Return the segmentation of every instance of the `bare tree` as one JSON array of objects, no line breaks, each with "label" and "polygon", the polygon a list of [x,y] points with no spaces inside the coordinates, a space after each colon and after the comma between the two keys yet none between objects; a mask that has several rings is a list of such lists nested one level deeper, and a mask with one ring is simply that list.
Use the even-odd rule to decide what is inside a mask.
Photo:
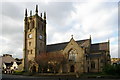
[{"label": "bare tree", "polygon": [[60,67],[60,65],[64,64],[66,61],[66,59],[63,54],[59,52],[53,52],[55,53],[50,52],[52,53],[43,53],[39,55],[36,57],[36,61],[39,65],[40,69],[40,72],[54,72],[55,73],[59,71]]},{"label": "bare tree", "polygon": [[41,53],[40,55],[36,56],[36,62],[38,63],[39,67],[39,72],[45,72],[48,64],[48,57],[46,53]]},{"label": "bare tree", "polygon": [[48,65],[51,66],[52,69],[54,73],[58,72],[60,68],[60,65],[64,65],[62,64],[66,62],[66,59],[63,54],[62,54],[58,52],[55,53],[51,53],[49,54],[49,58]]}]

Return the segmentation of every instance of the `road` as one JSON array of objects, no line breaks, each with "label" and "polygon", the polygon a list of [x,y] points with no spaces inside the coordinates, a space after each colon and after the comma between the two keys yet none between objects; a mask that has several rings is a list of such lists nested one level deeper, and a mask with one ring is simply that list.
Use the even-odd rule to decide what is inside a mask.
[{"label": "road", "polygon": [[47,77],[41,77],[27,76],[17,75],[13,75],[3,74],[2,76],[2,80],[120,80],[120,79],[81,79],[73,77],[69,78],[71,77],[49,77],[51,76]]}]

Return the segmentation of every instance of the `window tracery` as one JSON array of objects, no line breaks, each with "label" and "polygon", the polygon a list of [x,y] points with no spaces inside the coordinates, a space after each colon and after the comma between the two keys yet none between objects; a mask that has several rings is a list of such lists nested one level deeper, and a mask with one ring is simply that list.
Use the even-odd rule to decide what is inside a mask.
[{"label": "window tracery", "polygon": [[77,53],[76,50],[71,49],[69,52],[69,58],[68,56],[69,60],[69,61],[73,61],[76,62]]}]

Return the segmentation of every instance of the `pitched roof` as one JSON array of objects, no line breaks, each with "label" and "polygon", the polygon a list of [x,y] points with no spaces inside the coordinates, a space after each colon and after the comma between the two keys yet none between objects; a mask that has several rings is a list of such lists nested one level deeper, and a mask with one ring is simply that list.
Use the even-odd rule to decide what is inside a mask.
[{"label": "pitched roof", "polygon": [[[62,42],[64,43],[59,43],[55,44],[47,45],[47,52],[57,51],[62,50],[66,47],[69,42]],[[86,41],[90,39],[86,39],[85,40],[81,40],[75,41],[80,45]]]},{"label": "pitched roof", "polygon": [[15,62],[15,59],[13,57],[9,56],[3,56],[2,59],[2,63],[8,63]]},{"label": "pitched roof", "polygon": [[100,57],[103,55],[101,54],[89,54],[87,55],[91,58],[95,58]]},{"label": "pitched roof", "polygon": [[109,50],[108,43],[109,42],[105,42],[101,43],[91,44],[91,52],[96,52]]}]

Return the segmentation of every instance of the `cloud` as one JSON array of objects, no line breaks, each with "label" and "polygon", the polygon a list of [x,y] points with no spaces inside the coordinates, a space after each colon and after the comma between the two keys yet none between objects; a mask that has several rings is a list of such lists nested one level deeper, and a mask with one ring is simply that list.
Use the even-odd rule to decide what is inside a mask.
[{"label": "cloud", "polygon": [[113,44],[115,45],[112,45],[110,50],[111,54],[110,52],[111,56],[112,57],[116,57],[117,59],[118,55],[118,44]]},{"label": "cloud", "polygon": [[[15,2],[11,3],[13,2],[3,2],[2,5],[2,15],[4,15],[8,17],[16,19],[18,21],[19,19],[19,21],[23,18],[19,16],[24,16],[23,13],[24,9],[23,8],[22,4],[17,5],[19,4],[17,3],[13,3]],[[23,10],[21,10],[22,8]]]},{"label": "cloud", "polygon": [[3,30],[2,34],[3,32],[3,36],[7,36],[8,35],[9,37],[10,33],[12,35],[17,35],[14,33],[19,33],[23,32],[23,24],[24,24],[21,20],[21,22],[17,20],[14,18],[8,17],[3,15],[2,18],[2,25],[5,27],[2,27],[2,32]]},{"label": "cloud", "polygon": [[[118,10],[117,3],[78,3],[76,4],[75,2],[74,6],[75,10],[70,12],[69,17],[66,19],[65,19],[68,24],[64,25],[66,27],[62,31],[62,33],[60,29],[59,29],[60,31],[54,30],[53,36],[52,39],[53,39],[52,43],[56,43],[61,42],[68,41],[68,40],[70,37],[70,35],[74,34],[75,40],[89,38],[89,35],[92,35],[92,42],[95,43],[108,41],[109,38],[111,41],[110,46],[113,46],[110,48],[112,57],[117,57],[118,52],[117,43],[118,42],[116,38],[118,37],[118,21],[117,23],[118,17]],[[59,38],[57,37],[60,36]]]},{"label": "cloud", "polygon": [[97,3],[90,3],[82,2],[78,3],[74,2],[49,2],[46,4],[47,3],[35,2],[23,2],[17,3],[19,2],[14,3],[4,2],[2,5],[2,14],[1,13],[0,15],[2,15],[2,28],[3,33],[1,39],[0,37],[0,41],[3,41],[2,45],[4,45],[4,46],[0,46],[1,49],[1,47],[4,49],[0,51],[1,54],[8,53],[13,54],[14,57],[18,57],[22,58],[23,56],[23,50],[22,52],[23,46],[23,38],[24,18],[24,11],[27,7],[28,11],[28,16],[31,9],[32,10],[34,15],[35,11],[35,5],[38,4],[39,6],[39,16],[40,14],[40,13],[46,11],[47,13],[47,44],[51,44],[56,43],[65,42],[70,40],[72,34],[74,35],[74,39],[77,40],[89,38],[90,35],[92,35],[92,42],[94,43],[98,42],[107,41],[108,37],[111,41],[111,53],[112,57],[117,57],[117,50],[118,52],[117,45],[117,27],[118,21],[117,23],[118,12],[117,3],[101,3],[103,2]]},{"label": "cloud", "polygon": [[[2,13],[0,13],[0,14],[2,17],[2,38],[0,40],[4,42],[3,44],[2,42],[2,46],[0,46],[3,49],[0,52],[2,54],[7,54],[5,53],[13,54],[14,57],[17,57],[22,58],[23,57],[22,53],[23,55],[23,36],[24,20],[24,12],[25,8],[28,8],[28,17],[29,15],[30,10],[32,10],[34,15],[35,12],[35,4],[38,4],[39,6],[39,16],[41,12],[46,11],[47,13],[47,19],[48,23],[52,22],[56,22],[55,21],[57,22],[53,24],[55,25],[59,25],[64,23],[64,20],[61,20],[66,17],[67,17],[67,12],[69,12],[72,8],[72,4],[70,3],[50,3],[49,5],[43,4],[45,3],[29,2],[24,2],[26,3],[21,2],[19,3],[3,2],[2,5]],[[56,28],[56,27],[52,25],[51,27],[48,27],[49,29]],[[53,42],[52,38],[48,38],[51,39]],[[50,31],[49,35],[51,33]],[[49,26],[48,24],[47,26]],[[51,35],[53,35],[52,33]]]}]

